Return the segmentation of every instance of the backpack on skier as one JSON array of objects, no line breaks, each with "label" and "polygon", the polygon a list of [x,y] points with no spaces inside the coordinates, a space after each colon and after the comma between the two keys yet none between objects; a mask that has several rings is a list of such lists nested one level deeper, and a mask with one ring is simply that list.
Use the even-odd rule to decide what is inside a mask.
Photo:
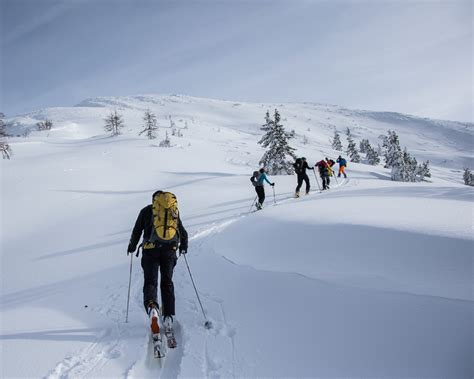
[{"label": "backpack on skier", "polygon": [[251,176],[250,180],[255,188],[256,185],[257,186],[258,181],[260,176],[260,172],[258,171],[254,171],[252,176]]},{"label": "backpack on skier", "polygon": [[152,231],[149,240],[144,243],[143,248],[146,249],[152,249],[161,245],[168,245],[173,244],[177,245],[179,240],[178,226],[179,220],[179,213],[177,199],[175,195],[170,192],[159,191],[154,194],[152,202]]},{"label": "backpack on skier", "polygon": [[297,158],[294,163],[293,166],[295,170],[296,174],[300,174],[303,173],[304,169],[303,170],[304,163],[302,158]]},{"label": "backpack on skier", "polygon": [[315,164],[315,166],[319,168],[318,169],[320,174],[320,176],[325,176],[329,175],[329,167],[328,163],[324,160],[322,160]]}]

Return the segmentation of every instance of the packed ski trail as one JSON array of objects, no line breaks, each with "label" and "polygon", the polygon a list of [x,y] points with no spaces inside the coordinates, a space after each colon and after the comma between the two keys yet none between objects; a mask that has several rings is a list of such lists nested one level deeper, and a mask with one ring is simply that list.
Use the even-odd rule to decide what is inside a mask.
[{"label": "packed ski trail", "polygon": [[[149,377],[175,378],[191,376],[214,377],[237,377],[249,375],[262,375],[267,371],[258,368],[258,362],[263,356],[258,346],[253,346],[250,356],[242,350],[248,337],[239,335],[246,324],[255,322],[252,317],[243,317],[245,321],[228,320],[227,312],[236,316],[235,305],[228,293],[208,288],[201,293],[208,314],[214,325],[214,329],[206,330],[203,326],[204,320],[194,297],[188,275],[182,261],[176,266],[175,279],[178,313],[176,327],[178,347],[172,351],[168,349],[165,358],[158,360],[154,358],[147,325],[147,319],[142,309],[141,272],[134,271],[132,297],[133,307],[131,321],[127,324],[123,323],[124,288],[111,294],[110,299],[99,311],[111,318],[110,326],[99,339],[88,347],[59,363],[48,378],[73,377],[90,377],[107,376],[110,361],[135,350],[137,358],[119,376],[132,378]],[[203,267],[218,267],[231,265],[230,271],[238,271],[231,280],[237,285],[242,271],[251,272],[250,277],[257,277],[261,286],[261,277],[290,276],[302,287],[311,289],[311,298],[317,298],[318,318],[330,318],[336,324],[347,325],[347,321],[331,313],[327,313],[327,309],[339,309],[340,316],[349,308],[353,319],[363,324],[373,322],[384,331],[383,338],[359,335],[355,330],[347,330],[343,333],[334,331],[334,340],[321,330],[317,333],[319,340],[314,342],[302,336],[299,342],[293,334],[290,320],[292,313],[288,309],[300,307],[299,300],[295,302],[284,287],[271,289],[282,295],[285,302],[265,313],[269,318],[282,313],[286,315],[280,322],[287,322],[286,333],[279,326],[277,334],[287,342],[286,347],[301,343],[312,348],[323,357],[330,358],[325,349],[333,350],[332,344],[346,354],[355,354],[356,342],[362,338],[372,340],[374,348],[383,344],[385,349],[390,348],[389,340],[401,338],[398,334],[385,328],[383,320],[389,320],[391,312],[396,312],[391,303],[395,298],[399,308],[406,310],[401,313],[407,339],[416,329],[418,334],[423,323],[418,323],[411,313],[417,308],[436,311],[437,316],[430,316],[433,327],[444,321],[453,310],[468,315],[473,304],[466,302],[454,303],[450,300],[420,297],[390,291],[370,290],[361,290],[351,284],[347,285],[337,281],[313,278],[298,272],[276,272],[240,264],[225,256],[215,247],[214,238],[235,222],[251,223],[253,217],[265,217],[267,212],[305,202],[320,202],[325,198],[344,196],[344,189],[358,190],[359,179],[344,179],[331,189],[322,193],[317,190],[296,200],[290,193],[278,194],[275,205],[270,195],[266,208],[255,213],[249,212],[232,213],[224,218],[218,214],[214,215],[217,221],[191,234],[189,260],[196,262],[201,259],[205,261]],[[273,328],[259,324],[246,326],[257,331],[260,339],[271,341],[275,339]],[[392,359],[386,359],[375,367],[382,371],[386,364],[399,365],[409,354],[394,349]],[[438,359],[449,359],[449,341],[453,337],[438,330],[439,338],[444,338],[445,344],[437,349]],[[344,355],[345,361],[353,364],[347,368],[347,375],[357,366],[358,372],[370,372],[355,359]],[[299,313],[298,322],[309,328],[319,329],[312,320]],[[286,375],[308,375],[312,371],[298,371],[292,363],[291,371],[283,370]],[[243,314],[253,314],[252,307],[260,307],[250,298],[247,302],[248,310],[243,310]],[[298,357],[283,349],[279,354],[285,354],[297,362]],[[201,268],[198,283],[209,274]],[[251,197],[241,201],[240,208],[245,209]],[[417,348],[428,348],[428,342],[419,341]],[[365,306],[373,313],[372,317],[361,311]],[[469,323],[469,317],[461,318],[455,322]],[[404,371],[400,365],[398,375],[404,375]],[[352,297],[358,299],[356,304],[349,301]],[[336,359],[331,365],[341,365]],[[371,371],[375,365],[370,362]],[[464,338],[459,336],[458,342]]]},{"label": "packed ski trail", "polygon": [[[126,372],[124,377],[152,377],[175,378],[179,377],[180,372],[179,368],[184,355],[185,339],[180,322],[175,322],[175,332],[178,343],[178,347],[172,350],[166,349],[166,357],[159,359],[154,359],[152,345],[148,329],[147,318],[143,315],[142,326],[130,323],[126,324],[121,320],[123,304],[118,303],[117,299],[123,299],[119,291],[110,294],[110,300],[96,311],[107,315],[111,322],[111,326],[106,330],[101,332],[96,341],[86,348],[67,357],[55,367],[47,377],[52,378],[79,377],[99,377],[110,359],[117,359],[122,355],[123,351],[131,348],[129,338],[136,337],[132,340],[144,340],[137,349],[142,357],[132,364]],[[204,372],[206,377],[210,375],[218,368],[213,362],[207,340],[207,335],[215,336],[222,335],[227,336],[231,345],[231,354],[232,369],[231,376],[235,378],[235,349],[233,337],[236,331],[226,321],[224,305],[222,300],[209,295],[205,295],[206,300],[217,306],[219,319],[215,321],[214,330],[203,334],[206,341],[203,352]],[[243,217],[251,217],[252,212],[243,212],[227,217],[227,219],[219,222],[190,236],[194,249],[192,255],[198,254],[202,248],[201,239],[210,238],[223,228]],[[133,279],[132,304],[136,307],[142,308],[141,297],[142,274],[135,269]],[[276,203],[271,197],[271,203],[267,207],[278,206],[295,201],[304,201],[305,198],[295,199],[293,193],[284,193],[276,196]],[[176,270],[174,278],[175,283],[189,283],[189,279],[181,264]],[[195,314],[196,308],[193,299],[188,292],[187,303]],[[313,196],[325,194],[318,190],[314,190],[304,197],[308,199]],[[338,188],[348,183],[350,179],[343,179],[334,188]],[[194,322],[198,332],[203,328],[198,323]],[[180,290],[177,295],[178,300],[183,295]],[[250,198],[242,202],[249,203]],[[119,288],[122,293],[125,288]],[[196,315],[198,320],[202,316]],[[134,337],[131,333],[138,333]]]}]

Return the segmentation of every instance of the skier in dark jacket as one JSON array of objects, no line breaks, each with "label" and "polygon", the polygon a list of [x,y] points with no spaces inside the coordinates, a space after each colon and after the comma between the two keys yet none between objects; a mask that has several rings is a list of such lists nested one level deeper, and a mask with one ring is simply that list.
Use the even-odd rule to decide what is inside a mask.
[{"label": "skier in dark jacket", "polygon": [[322,189],[325,190],[329,189],[329,168],[327,162],[324,160],[322,160],[315,164],[315,165],[318,169],[320,176],[322,180]]},{"label": "skier in dark jacket", "polygon": [[270,182],[265,172],[265,168],[261,168],[259,171],[255,171],[250,179],[255,188],[258,198],[256,205],[257,210],[261,210],[263,207],[263,203],[265,199],[264,181],[265,181],[273,187],[275,183]]},{"label": "skier in dark jacket", "polygon": [[304,180],[305,183],[306,189],[306,194],[308,194],[310,190],[310,183],[309,178],[306,172],[306,169],[312,170],[312,168],[308,166],[308,164],[305,157],[301,157],[303,158],[298,158],[293,165],[295,169],[295,173],[297,174],[297,186],[295,192],[295,197],[299,197],[300,193],[300,189]]},{"label": "skier in dark jacket", "polygon": [[[145,309],[150,317],[152,319],[152,311],[156,315],[156,319],[152,321],[152,329],[159,329],[153,322],[157,322],[159,306],[157,300],[158,269],[161,275],[160,287],[161,293],[163,318],[165,326],[171,326],[175,312],[175,304],[174,285],[172,279],[174,268],[177,262],[176,252],[178,249],[180,254],[186,254],[188,246],[188,235],[178,215],[178,238],[176,242],[164,243],[155,243],[153,248],[142,249],[142,254],[141,265],[143,269],[144,276],[143,297]],[[150,204],[143,208],[139,214],[132,232],[129,244],[127,250],[128,254],[133,253],[136,249],[138,243],[143,232],[143,246],[150,240],[152,235],[153,223],[153,216],[152,205]],[[153,198],[162,191],[158,191],[153,194]]]}]

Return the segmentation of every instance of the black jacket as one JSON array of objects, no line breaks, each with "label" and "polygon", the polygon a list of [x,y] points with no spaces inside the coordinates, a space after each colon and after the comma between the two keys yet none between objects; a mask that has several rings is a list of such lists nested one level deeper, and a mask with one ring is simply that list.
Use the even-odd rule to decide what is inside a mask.
[{"label": "black jacket", "polygon": [[312,170],[311,166],[310,168],[306,160],[301,160],[299,166],[297,161],[293,165],[294,168],[297,175],[306,175],[306,169],[311,170]]},{"label": "black jacket", "polygon": [[[130,240],[130,244],[134,252],[138,243],[143,231],[143,240],[146,241],[150,238],[152,230],[153,225],[152,224],[153,217],[152,212],[152,205],[150,204],[141,210],[139,214],[132,232]],[[187,250],[188,244],[188,235],[182,223],[180,217],[178,220],[178,231],[180,240],[179,249],[182,250]]]}]

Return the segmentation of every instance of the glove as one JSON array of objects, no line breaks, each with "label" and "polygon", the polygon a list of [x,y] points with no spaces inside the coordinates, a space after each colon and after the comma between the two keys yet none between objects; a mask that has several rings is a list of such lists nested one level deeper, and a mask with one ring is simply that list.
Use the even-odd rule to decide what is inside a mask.
[{"label": "glove", "polygon": [[187,254],[187,248],[180,248],[179,251],[179,255],[185,254],[183,255]]},{"label": "glove", "polygon": [[272,183],[271,186],[274,187],[275,185],[275,183]]},{"label": "glove", "polygon": [[134,252],[135,251],[135,247],[132,246],[132,244],[129,244],[127,250],[127,255],[129,255],[129,254]]}]

